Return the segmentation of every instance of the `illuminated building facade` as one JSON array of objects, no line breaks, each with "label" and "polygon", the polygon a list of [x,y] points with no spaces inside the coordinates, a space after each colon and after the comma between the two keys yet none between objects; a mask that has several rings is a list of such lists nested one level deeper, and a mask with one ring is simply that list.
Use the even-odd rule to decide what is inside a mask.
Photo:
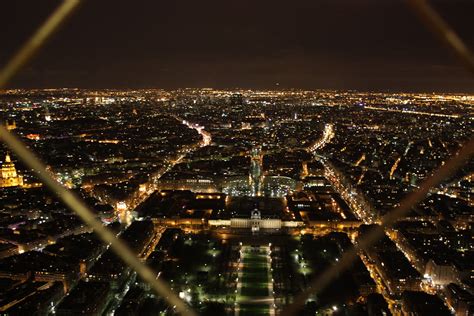
[{"label": "illuminated building facade", "polygon": [[10,131],[15,129],[17,128],[16,123],[14,120],[7,120],[5,123],[5,127]]},{"label": "illuminated building facade", "polygon": [[11,160],[11,159],[8,153],[5,158],[5,160],[1,168],[0,188],[1,187],[9,187],[22,186],[23,184],[23,176],[17,174],[17,172],[15,166]]}]

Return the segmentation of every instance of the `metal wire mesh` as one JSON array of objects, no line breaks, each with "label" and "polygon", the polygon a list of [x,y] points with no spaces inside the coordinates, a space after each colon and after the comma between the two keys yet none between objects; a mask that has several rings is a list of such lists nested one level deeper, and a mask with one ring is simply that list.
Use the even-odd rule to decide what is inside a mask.
[{"label": "metal wire mesh", "polygon": [[461,167],[474,155],[474,139],[464,145],[460,151],[449,159],[450,160],[436,171],[420,185],[418,189],[401,201],[399,206],[383,217],[380,225],[375,228],[371,233],[360,239],[356,246],[345,252],[337,264],[329,268],[311,282],[307,290],[298,295],[295,299],[292,305],[288,306],[283,314],[294,315],[302,307],[310,295],[317,294],[329,284],[334,279],[338,277],[341,273],[350,268],[358,257],[358,251],[367,249],[376,243],[379,239],[385,235],[385,229],[388,228],[401,218],[408,214],[411,208],[423,200],[429,192],[431,188],[435,187],[451,175]]},{"label": "metal wire mesh", "polygon": [[40,49],[52,35],[78,7],[80,0],[65,0],[47,19],[25,43],[20,49],[9,61],[0,73],[0,89],[6,86],[10,79],[14,77],[28,61],[36,55]]},{"label": "metal wire mesh", "polygon": [[[104,243],[109,244],[118,257],[122,259],[127,265],[138,273],[156,292],[159,296],[163,298],[181,314],[190,316],[195,315],[194,311],[170,289],[168,285],[160,279],[156,279],[156,273],[151,270],[148,266],[141,262],[125,243],[120,240],[108,229],[99,222],[85,204],[74,194],[51,177],[44,166],[35,156],[20,140],[7,130],[4,126],[0,125],[0,138],[20,159],[27,166],[33,170],[41,181],[68,207],[72,210],[101,238]],[[65,0],[48,18],[31,37],[10,60],[0,73],[0,89],[6,86],[9,80],[35,55],[48,39],[72,13],[79,6],[80,0]]]},{"label": "metal wire mesh", "polygon": [[[156,278],[156,274],[151,269],[141,262],[129,248],[101,223],[78,197],[51,177],[42,163],[19,139],[7,130],[4,126],[0,125],[0,138],[19,158],[23,163],[34,171],[38,177],[49,189],[53,191],[64,204],[72,210],[101,238],[104,243],[110,244],[115,253],[131,268],[137,272],[157,293],[179,312],[184,315],[195,315],[194,311],[170,289],[166,283]],[[381,225],[370,234],[361,239],[357,246],[345,252],[339,262],[331,267],[314,279],[306,290],[297,295],[292,304],[283,309],[282,315],[294,315],[302,308],[310,295],[318,293],[341,273],[350,267],[357,257],[357,252],[361,249],[366,249],[371,246],[384,235],[384,229],[391,226],[395,222],[406,215],[410,209],[422,200],[428,193],[431,188],[435,187],[461,167],[474,155],[474,139],[467,143],[430,177],[425,180],[418,189],[406,197],[399,206],[383,217]],[[4,88],[7,84],[37,53],[47,40],[79,6],[81,0],[64,0],[61,4],[37,30],[33,35],[9,61],[0,72],[0,89]],[[468,71],[474,73],[474,56],[460,38],[429,4],[426,0],[405,0],[422,21],[448,48],[452,50]]]},{"label": "metal wire mesh", "polygon": [[449,49],[453,52],[458,59],[462,62],[467,70],[474,74],[474,56],[467,46],[451,27],[450,27],[426,0],[406,0],[408,5],[410,6],[427,28],[431,30],[436,37]]}]

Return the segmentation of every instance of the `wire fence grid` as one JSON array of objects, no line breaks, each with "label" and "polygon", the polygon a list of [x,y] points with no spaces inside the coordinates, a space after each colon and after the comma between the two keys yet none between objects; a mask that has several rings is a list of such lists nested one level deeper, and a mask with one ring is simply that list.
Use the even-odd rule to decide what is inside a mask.
[{"label": "wire fence grid", "polygon": [[[138,259],[125,243],[120,240],[94,216],[92,211],[74,194],[53,178],[46,169],[44,164],[14,135],[0,124],[0,138],[19,159],[36,174],[42,183],[58,196],[61,201],[81,218],[100,238],[104,243],[109,244],[113,250],[124,262],[147,282],[159,297],[163,298],[170,305],[183,315],[192,316],[196,315],[195,311],[172,291],[168,284],[156,277],[156,273]],[[397,221],[407,215],[410,209],[426,197],[430,189],[435,187],[455,172],[474,156],[474,138],[468,142],[443,165],[421,184],[419,188],[411,193],[400,202],[399,206],[383,217],[381,225],[359,241],[357,245],[345,252],[339,262],[329,268],[311,281],[307,289],[297,295],[291,304],[283,308],[281,315],[296,315],[303,307],[309,297],[320,292],[342,272],[349,268],[357,258],[359,250],[368,248],[375,244],[384,234],[386,229]],[[0,89],[5,88],[10,80],[34,57],[47,41],[65,22],[81,4],[82,0],[64,0],[12,57],[0,72]],[[474,56],[463,41],[426,0],[404,0],[426,27],[432,31],[437,38],[449,48],[462,63],[468,71],[474,74]]]}]

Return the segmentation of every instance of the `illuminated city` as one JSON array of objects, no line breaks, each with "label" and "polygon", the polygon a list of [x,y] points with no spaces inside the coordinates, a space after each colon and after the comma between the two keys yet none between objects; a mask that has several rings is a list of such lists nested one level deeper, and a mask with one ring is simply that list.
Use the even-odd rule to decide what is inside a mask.
[{"label": "illuminated city", "polygon": [[[41,157],[53,177],[85,199],[101,221],[110,228],[185,301],[203,314],[278,315],[297,293],[306,288],[313,277],[338,260],[353,245],[438,167],[472,135],[474,96],[447,94],[394,94],[329,91],[272,91],[195,89],[167,90],[94,90],[60,89],[52,90],[6,90],[1,96],[1,115],[7,126]],[[2,152],[2,215],[0,274],[5,295],[0,309],[13,314],[38,309],[43,314],[113,314],[118,315],[173,314],[173,307],[156,297],[147,285],[109,249],[94,236],[92,231],[56,200],[5,147]],[[395,224],[373,248],[358,252],[360,258],[321,293],[308,299],[303,314],[333,315],[400,315],[426,300],[437,315],[470,310],[473,263],[472,222],[473,165],[471,161]]]},{"label": "illuminated city", "polygon": [[474,39],[473,24],[474,0],[241,0],[237,1],[17,0],[0,3],[0,316],[474,316]]}]

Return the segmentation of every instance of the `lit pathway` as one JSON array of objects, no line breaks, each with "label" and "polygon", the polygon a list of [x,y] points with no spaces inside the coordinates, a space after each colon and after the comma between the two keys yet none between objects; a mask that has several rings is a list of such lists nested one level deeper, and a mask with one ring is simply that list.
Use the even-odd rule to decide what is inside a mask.
[{"label": "lit pathway", "polygon": [[271,263],[271,250],[269,246],[241,246],[238,268],[237,293],[236,301],[238,305],[235,314],[239,316],[250,315],[275,315],[275,301],[273,293],[273,283]]},{"label": "lit pathway", "polygon": [[204,127],[197,124],[191,123],[174,116],[177,121],[191,129],[195,129],[199,133],[202,138],[199,142],[191,145],[186,146],[179,151],[177,156],[173,159],[171,159],[161,168],[155,172],[151,175],[149,180],[144,186],[143,191],[138,190],[137,196],[127,203],[127,209],[134,209],[143,202],[153,193],[157,190],[156,184],[161,177],[167,172],[171,170],[174,166],[182,162],[187,155],[192,152],[200,148],[205,147],[210,145],[212,141],[212,138],[210,133],[204,130]]}]

